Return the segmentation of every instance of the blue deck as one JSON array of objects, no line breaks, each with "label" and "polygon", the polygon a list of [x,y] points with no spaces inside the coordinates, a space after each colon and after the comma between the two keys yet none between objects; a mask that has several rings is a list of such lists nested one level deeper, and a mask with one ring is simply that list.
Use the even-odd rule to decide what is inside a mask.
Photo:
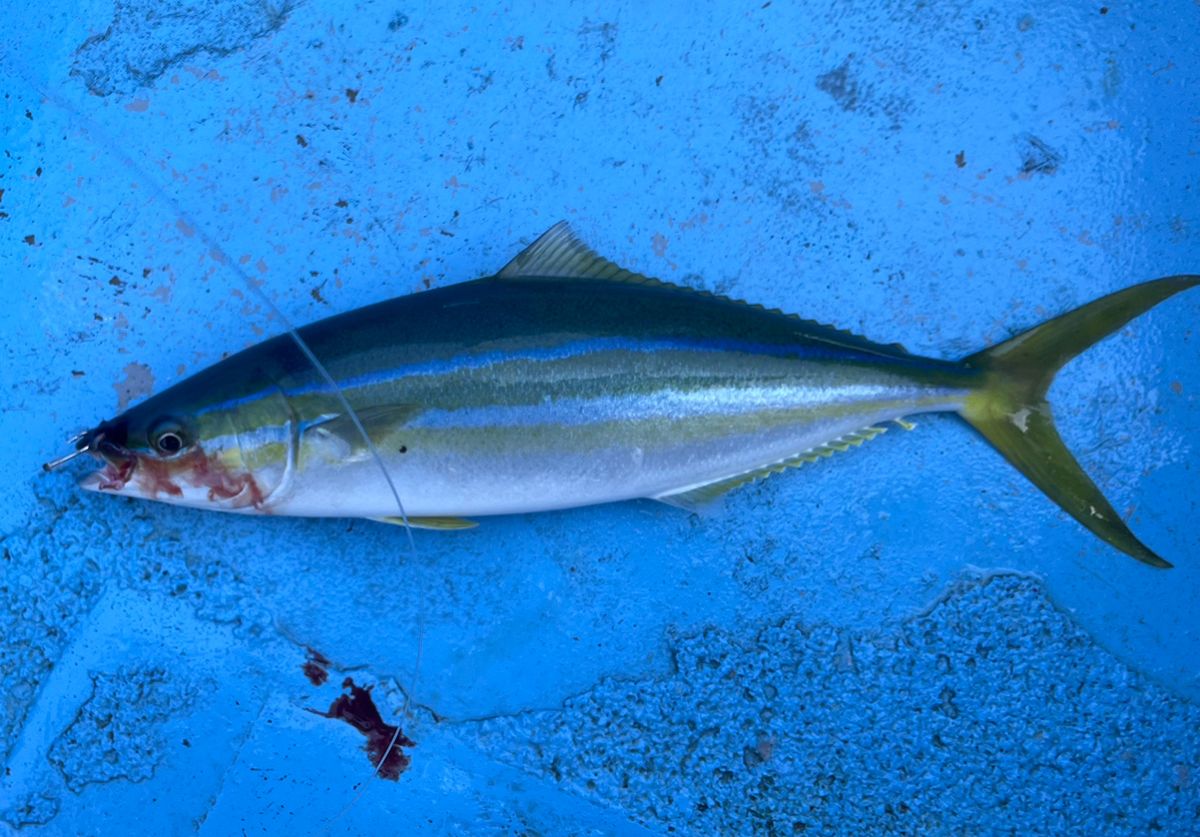
[{"label": "blue deck", "polygon": [[[1200,801],[1200,290],[1170,301],[1068,366],[1051,393],[1064,437],[1137,534],[1177,568],[1156,572],[1104,546],[1054,507],[955,418],[943,417],[734,493],[721,513],[701,518],[650,502],[495,520],[467,533],[416,532],[414,556],[401,529],[363,522],[239,518],[82,493],[73,484],[84,466],[42,475],[69,435],[279,329],[248,281],[295,323],[493,272],[554,221],[568,219],[599,252],[630,269],[794,312],[938,357],[958,358],[1080,303],[1147,278],[1200,270],[1200,8],[1182,3],[1071,3],[1051,11],[984,4],[741,4],[696,12],[691,4],[509,6],[298,3],[51,0],[9,13],[3,77],[2,340],[0,638],[0,833],[564,833],[868,831],[1192,832]],[[326,713],[348,679],[371,690],[382,717],[416,742],[398,782],[373,779],[362,733]]]}]

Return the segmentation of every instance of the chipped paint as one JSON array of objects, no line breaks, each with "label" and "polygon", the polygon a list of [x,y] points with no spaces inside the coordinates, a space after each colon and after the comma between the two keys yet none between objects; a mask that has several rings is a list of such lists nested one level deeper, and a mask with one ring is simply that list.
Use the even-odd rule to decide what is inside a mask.
[{"label": "chipped paint", "polygon": [[[117,395],[117,411],[123,411],[132,403],[153,393],[155,388],[155,378],[149,366],[136,361],[126,364],[123,370],[124,377],[112,385]],[[122,329],[128,329],[127,321]]]}]

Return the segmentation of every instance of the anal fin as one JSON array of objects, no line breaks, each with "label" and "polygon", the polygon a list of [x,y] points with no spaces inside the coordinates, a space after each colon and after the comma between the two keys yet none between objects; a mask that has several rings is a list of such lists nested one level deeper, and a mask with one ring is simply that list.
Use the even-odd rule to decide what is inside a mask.
[{"label": "anal fin", "polygon": [[700,511],[713,505],[731,490],[791,468],[813,463],[858,446],[886,432],[886,427],[872,425],[834,439],[824,444],[795,455],[746,472],[711,482],[656,496],[652,499],[690,511]]},{"label": "anal fin", "polygon": [[[475,521],[454,517],[408,517],[407,522],[408,526],[414,528],[445,531],[454,531],[474,528],[480,525]],[[377,522],[401,526],[405,526],[405,520],[398,516],[369,518]]]}]

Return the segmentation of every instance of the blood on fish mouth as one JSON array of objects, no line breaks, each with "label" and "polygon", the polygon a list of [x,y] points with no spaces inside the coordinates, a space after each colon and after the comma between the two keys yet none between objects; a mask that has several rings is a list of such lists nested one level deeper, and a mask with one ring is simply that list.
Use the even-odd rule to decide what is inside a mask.
[{"label": "blood on fish mouth", "polygon": [[98,487],[102,490],[121,490],[131,477],[136,467],[136,459],[131,457],[120,461],[115,461],[107,459],[104,469],[97,474],[100,481]]},{"label": "blood on fish mouth", "polygon": [[237,501],[231,504],[237,507],[251,506],[261,508],[264,501],[264,496],[254,476],[246,471],[236,472],[220,461],[217,455],[207,456],[198,447],[190,464],[190,475],[194,485],[208,487],[208,500],[213,501]]},{"label": "blood on fish mouth", "polygon": [[123,488],[135,472],[138,462],[137,456],[122,446],[106,439],[104,433],[100,432],[84,443],[82,448],[105,463],[104,468],[95,475],[100,490],[119,490]]},{"label": "blood on fish mouth", "polygon": [[207,488],[207,499],[213,503],[222,502],[233,508],[262,508],[265,497],[252,473],[233,470],[221,461],[218,454],[208,455],[199,446],[187,453],[168,460],[158,459],[114,447],[94,452],[105,461],[105,467],[90,478],[95,488],[102,491],[120,491],[135,478],[137,487],[145,498],[155,499],[161,496],[180,497],[184,495],[184,483],[197,488]]}]

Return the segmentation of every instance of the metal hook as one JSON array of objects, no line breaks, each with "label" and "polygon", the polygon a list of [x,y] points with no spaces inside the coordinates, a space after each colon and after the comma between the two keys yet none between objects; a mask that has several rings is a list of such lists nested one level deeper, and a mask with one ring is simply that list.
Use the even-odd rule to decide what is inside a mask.
[{"label": "metal hook", "polygon": [[42,467],[44,472],[50,472],[56,469],[79,456],[90,451],[90,447],[83,447],[50,462],[44,463]]},{"label": "metal hook", "polygon": [[92,444],[103,438],[103,434],[98,434],[96,438],[91,440],[86,444],[81,447],[77,447],[88,435],[89,431],[83,431],[72,436],[67,443],[70,445],[77,446],[74,451],[50,462],[44,463],[42,467],[44,472],[48,473],[58,468],[82,454],[91,452]]}]

